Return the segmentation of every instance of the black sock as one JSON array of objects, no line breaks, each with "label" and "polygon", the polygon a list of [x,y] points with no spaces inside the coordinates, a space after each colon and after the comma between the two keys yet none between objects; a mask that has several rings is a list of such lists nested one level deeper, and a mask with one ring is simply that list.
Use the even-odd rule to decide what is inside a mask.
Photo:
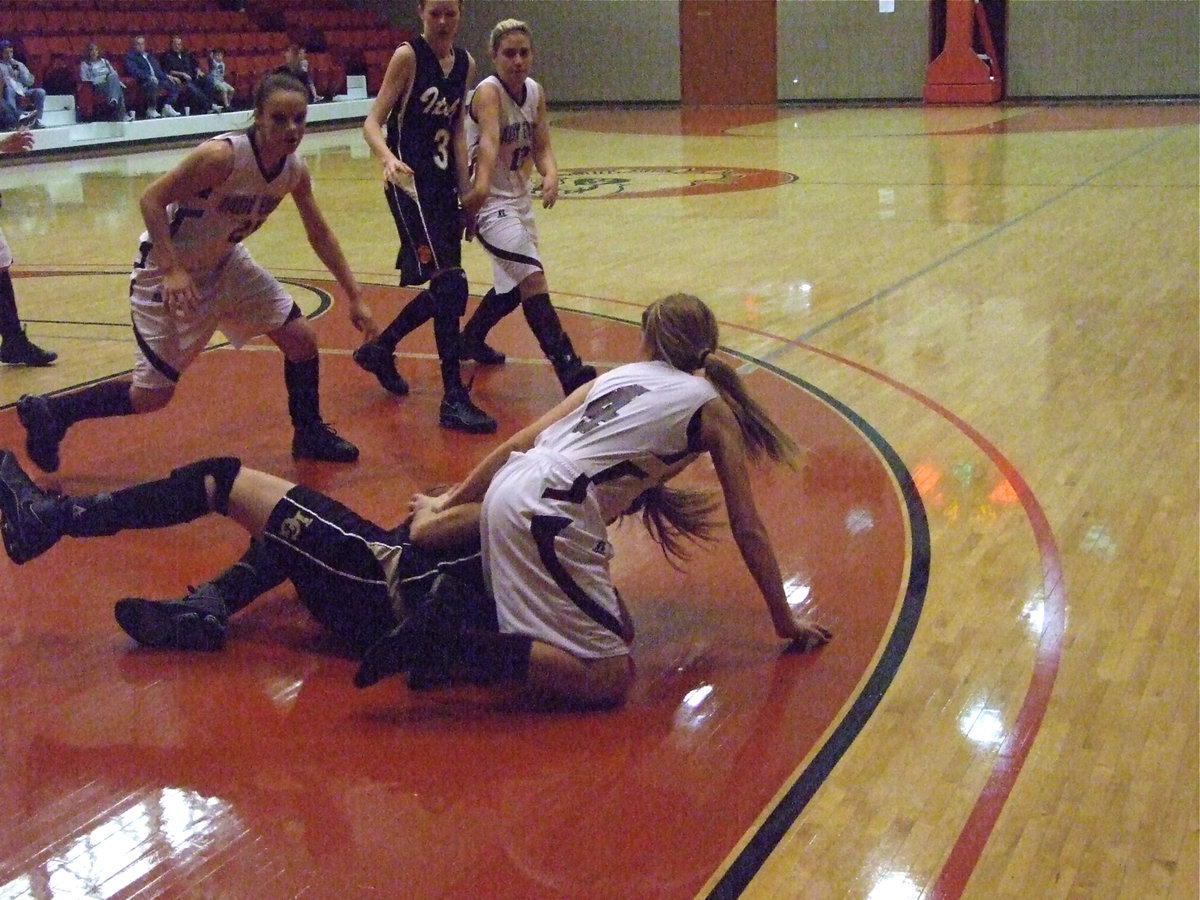
[{"label": "black sock", "polygon": [[376,340],[381,345],[393,352],[400,340],[434,316],[434,300],[429,290],[424,290],[411,300],[410,300],[391,323],[384,329]]},{"label": "black sock", "polygon": [[9,268],[5,267],[0,272],[0,337],[8,338],[17,334],[21,331],[21,325],[16,307],[15,294]]},{"label": "black sock", "polygon": [[435,340],[439,357],[444,393],[450,396],[464,391],[461,380],[459,318],[455,311],[444,304],[439,304],[433,315]]},{"label": "black sock", "polygon": [[[214,456],[176,469],[166,478],[140,484],[109,493],[105,492],[81,498],[68,498],[68,515],[62,533],[77,537],[109,535],[125,529],[151,529],[189,522],[215,511],[225,513],[230,491],[241,464],[239,458]],[[206,482],[211,476],[216,484],[214,502],[210,507]]]},{"label": "black sock", "polygon": [[211,580],[209,584],[217,589],[230,615],[245,607],[255,599],[283,582],[287,576],[268,546],[261,539],[251,539],[250,547],[237,562]]},{"label": "black sock", "polygon": [[315,356],[307,360],[296,362],[286,358],[284,364],[285,385],[287,390],[289,414],[294,427],[298,429],[320,422],[319,399],[319,356]]},{"label": "black sock", "polygon": [[551,362],[557,372],[579,363],[579,358],[575,353],[569,337],[565,332],[556,311],[552,305],[548,294],[540,293],[524,299],[521,305],[526,319],[543,352]]},{"label": "black sock", "polygon": [[130,394],[131,380],[125,379],[103,381],[76,391],[48,397],[47,401],[51,411],[61,424],[65,426],[87,419],[125,416],[135,414]]},{"label": "black sock", "polygon": [[488,290],[473,314],[464,327],[462,333],[464,344],[471,345],[484,342],[490,330],[521,304],[519,288],[515,288],[503,294],[497,294],[494,288]]}]

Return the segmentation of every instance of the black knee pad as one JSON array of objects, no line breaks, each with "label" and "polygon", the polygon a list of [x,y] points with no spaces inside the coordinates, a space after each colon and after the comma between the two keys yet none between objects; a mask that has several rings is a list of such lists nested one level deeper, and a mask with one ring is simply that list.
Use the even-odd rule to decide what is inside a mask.
[{"label": "black knee pad", "polygon": [[197,491],[196,500],[201,500],[207,508],[207,494],[206,479],[211,476],[215,483],[212,508],[222,515],[228,514],[228,502],[234,481],[241,467],[240,457],[213,457],[200,460],[172,470],[171,479],[182,486]]},{"label": "black knee pad", "polygon": [[465,314],[468,296],[468,284],[462,269],[450,269],[440,274],[431,282],[430,290],[442,308],[452,310],[455,317],[460,318]]}]

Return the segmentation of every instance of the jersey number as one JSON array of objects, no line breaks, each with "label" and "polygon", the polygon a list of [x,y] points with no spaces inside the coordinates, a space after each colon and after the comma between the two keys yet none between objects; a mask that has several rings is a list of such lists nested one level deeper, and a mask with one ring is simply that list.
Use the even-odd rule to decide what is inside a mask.
[{"label": "jersey number", "polygon": [[586,435],[602,424],[615,418],[623,407],[641,394],[647,393],[649,390],[639,385],[628,385],[617,389],[594,400],[586,406],[580,421],[572,431]]}]

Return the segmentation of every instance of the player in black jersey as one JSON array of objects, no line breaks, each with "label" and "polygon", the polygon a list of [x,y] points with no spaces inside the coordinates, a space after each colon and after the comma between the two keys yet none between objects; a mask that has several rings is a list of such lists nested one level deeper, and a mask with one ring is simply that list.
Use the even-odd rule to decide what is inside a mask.
[{"label": "player in black jersey", "polygon": [[394,354],[398,341],[432,317],[444,390],[439,416],[441,426],[472,433],[494,433],[498,423],[471,402],[461,378],[459,321],[466,309],[468,287],[461,263],[461,243],[464,222],[458,199],[470,189],[464,125],[464,102],[468,84],[474,81],[475,64],[469,53],[453,44],[463,8],[460,0],[421,0],[418,6],[424,33],[396,49],[363,128],[365,139],[383,165],[385,193],[401,241],[397,262],[401,285],[430,285],[409,303],[376,339],[366,341],[354,354],[355,362],[378,378],[383,387],[398,396],[408,393],[408,385],[395,368]]},{"label": "player in black jersey", "polygon": [[[419,510],[397,528],[385,529],[324,494],[243,464],[236,457],[212,457],[176,468],[167,477],[87,497],[68,497],[42,491],[21,468],[14,454],[0,450],[0,504],[5,550],[18,565],[44,553],[63,536],[90,537],[108,535],[127,529],[157,528],[189,522],[215,512],[229,517],[253,535],[249,550],[233,566],[178,600],[126,598],[115,604],[116,620],[128,634],[144,646],[213,651],[224,648],[228,618],[285,580],[291,581],[301,602],[324,627],[361,652],[395,630],[443,572],[474,585],[485,599],[479,552],[478,507],[465,506],[441,513]],[[470,617],[477,627],[495,631],[494,605],[484,599]]]}]

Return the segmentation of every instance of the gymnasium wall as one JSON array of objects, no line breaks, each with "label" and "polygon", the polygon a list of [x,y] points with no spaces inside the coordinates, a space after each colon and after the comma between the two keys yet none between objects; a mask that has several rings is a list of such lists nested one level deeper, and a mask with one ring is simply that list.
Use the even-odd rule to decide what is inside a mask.
[{"label": "gymnasium wall", "polygon": [[[1007,97],[1119,97],[1200,95],[1200,0],[1007,0]],[[679,98],[679,0],[467,0],[460,42],[476,56],[482,72],[487,72],[486,39],[492,25],[501,18],[514,17],[528,21],[534,30],[538,77],[546,83],[553,102],[677,102]],[[777,0],[777,95],[780,100],[841,100],[920,99],[929,51],[929,0],[894,0],[894,12],[880,12],[880,0]],[[359,0],[358,5],[374,9],[398,25],[418,26],[414,0],[402,5],[389,0]],[[713,48],[713,77],[720,77],[725,54],[720,46]]]}]

